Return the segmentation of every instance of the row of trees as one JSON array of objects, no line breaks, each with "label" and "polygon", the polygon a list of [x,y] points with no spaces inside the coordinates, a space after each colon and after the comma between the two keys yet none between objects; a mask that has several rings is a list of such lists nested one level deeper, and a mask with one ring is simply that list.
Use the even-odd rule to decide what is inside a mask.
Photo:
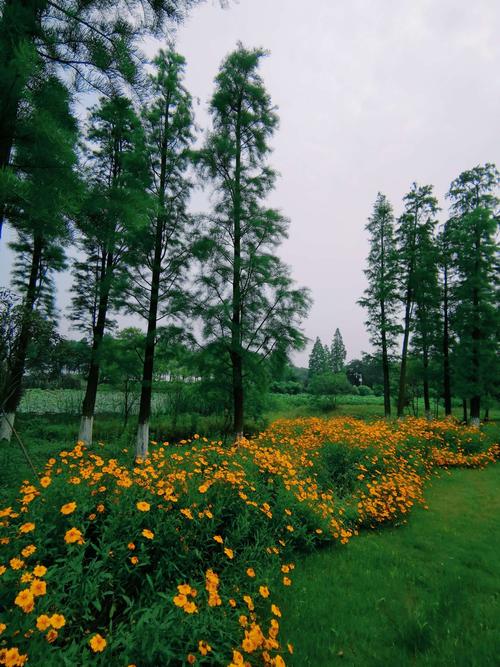
[{"label": "row of trees", "polygon": [[310,380],[316,375],[329,372],[332,373],[340,373],[344,371],[347,353],[340,330],[336,327],[330,347],[322,343],[319,337],[316,338],[309,356],[308,369],[308,375]]},{"label": "row of trees", "polygon": [[498,254],[496,240],[499,220],[497,191],[500,175],[492,163],[465,171],[453,181],[447,194],[450,205],[450,215],[444,224],[438,227],[438,203],[431,185],[420,186],[415,183],[404,199],[404,211],[396,221],[391,204],[383,194],[378,194],[367,228],[370,236],[370,249],[366,272],[368,286],[360,303],[367,311],[367,323],[372,343],[380,356],[383,373],[385,415],[391,415],[391,402],[389,369],[394,350],[402,339],[397,397],[397,414],[402,417],[407,401],[407,369],[409,354],[420,361],[425,412],[430,417],[430,366],[437,363],[441,369],[441,394],[444,398],[445,414],[451,414],[451,394],[463,398],[465,406],[469,405],[471,423],[479,423],[481,398],[498,395],[498,337],[500,322],[498,306]]},{"label": "row of trees", "polygon": [[[265,207],[265,200],[277,177],[267,162],[269,143],[279,120],[258,71],[264,52],[240,46],[221,63],[210,105],[212,124],[200,149],[194,149],[195,131],[191,97],[183,85],[185,60],[172,50],[161,51],[153,62],[154,72],[141,80],[141,104],[113,89],[91,110],[84,130],[75,121],[67,85],[55,71],[49,78],[31,76],[21,98],[31,114],[28,124],[31,135],[15,135],[9,170],[1,177],[13,187],[3,191],[3,213],[17,232],[14,280],[23,302],[15,307],[18,324],[2,378],[0,401],[4,412],[0,436],[9,438],[21,395],[28,345],[40,322],[54,321],[53,274],[66,266],[66,249],[75,244],[78,258],[72,265],[74,277],[71,319],[87,336],[91,347],[79,438],[91,443],[103,341],[112,324],[113,312],[133,312],[143,317],[146,325],[136,455],[147,455],[155,352],[159,325],[169,324],[173,342],[189,333],[231,377],[233,424],[236,436],[243,434],[245,389],[269,358],[285,359],[289,351],[305,344],[299,325],[309,306],[308,291],[295,287],[286,266],[278,259],[276,249],[286,234],[287,221],[279,211]],[[193,215],[188,209],[196,172],[202,185],[211,188],[213,208],[207,215]],[[214,367],[205,372],[214,376]]]}]

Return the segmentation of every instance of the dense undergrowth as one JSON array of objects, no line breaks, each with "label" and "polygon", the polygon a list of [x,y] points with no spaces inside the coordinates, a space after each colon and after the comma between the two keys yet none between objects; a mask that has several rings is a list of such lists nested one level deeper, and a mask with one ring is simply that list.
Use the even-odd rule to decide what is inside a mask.
[{"label": "dense undergrowth", "polygon": [[489,444],[480,432],[453,423],[410,419],[396,423],[381,421],[368,424],[351,418],[317,419],[279,420],[263,433],[230,447],[198,437],[177,444],[153,443],[149,460],[127,466],[127,451],[117,457],[101,444],[88,451],[79,445],[48,460],[38,487],[26,481],[8,507],[1,509],[0,564],[0,665],[116,665],[146,667],[162,664],[283,665],[291,648],[279,634],[281,613],[275,601],[281,589],[293,584],[293,561],[298,552],[332,542],[345,543],[363,527],[374,528],[386,522],[403,523],[414,504],[423,501],[423,484],[436,468],[454,466],[483,467],[499,458],[499,446]]}]

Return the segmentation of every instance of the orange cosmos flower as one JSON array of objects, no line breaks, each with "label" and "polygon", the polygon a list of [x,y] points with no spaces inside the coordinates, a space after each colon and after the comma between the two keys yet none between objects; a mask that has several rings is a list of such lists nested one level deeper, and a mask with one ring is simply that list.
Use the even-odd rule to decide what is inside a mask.
[{"label": "orange cosmos flower", "polygon": [[223,540],[222,536],[218,535],[214,535],[216,536],[213,536],[213,539],[220,544],[222,544],[224,540]]},{"label": "orange cosmos flower", "polygon": [[24,561],[20,559],[15,557],[16,558],[12,558],[9,562],[12,569],[16,570],[20,569],[25,565]]},{"label": "orange cosmos flower", "polygon": [[81,531],[74,527],[67,531],[64,538],[65,542],[69,544],[73,543],[84,544],[84,542]]},{"label": "orange cosmos flower", "polygon": [[23,533],[27,533],[33,531],[35,528],[35,523],[29,522],[20,526],[19,531],[19,532]]},{"label": "orange cosmos flower", "polygon": [[30,590],[33,594],[35,597],[45,595],[46,593],[46,582],[39,579],[34,579],[32,583],[31,582]]},{"label": "orange cosmos flower", "polygon": [[142,501],[140,501],[136,503],[136,506],[139,511],[145,512],[149,511],[151,506],[150,505],[148,502]]},{"label": "orange cosmos flower", "polygon": [[51,478],[47,476],[45,476],[40,479],[40,483],[43,488],[47,488],[51,483]]},{"label": "orange cosmos flower", "polygon": [[254,578],[256,576],[253,568],[248,568],[246,571],[247,576]]},{"label": "orange cosmos flower", "polygon": [[224,547],[224,552],[229,559],[233,559],[234,557],[234,553],[232,549],[226,547],[225,549]]},{"label": "orange cosmos flower", "polygon": [[60,508],[60,512],[65,515],[69,515],[75,511],[77,506],[76,502],[71,502],[64,505]]},{"label": "orange cosmos flower", "polygon": [[259,588],[259,592],[261,596],[265,598],[269,597],[269,590],[267,586],[262,586],[262,584]]},{"label": "orange cosmos flower", "polygon": [[42,565],[38,565],[34,568],[33,573],[34,575],[38,577],[44,576],[46,574],[47,570],[48,569],[44,566]]},{"label": "orange cosmos flower", "polygon": [[107,644],[106,640],[98,633],[97,633],[89,640],[89,644],[93,652],[95,653],[104,651]]},{"label": "orange cosmos flower", "polygon": [[53,643],[57,638],[58,637],[58,633],[57,630],[53,629],[51,629],[47,632],[46,636],[46,640],[50,643]]},{"label": "orange cosmos flower", "polygon": [[43,632],[44,631],[51,626],[51,622],[49,617],[45,614],[41,614],[37,619],[36,624],[37,629]]},{"label": "orange cosmos flower", "polygon": [[34,607],[34,597],[32,592],[28,589],[22,589],[18,594],[15,599],[15,604],[21,608],[26,614],[32,611]]},{"label": "orange cosmos flower", "polygon": [[144,537],[148,539],[152,539],[154,538],[154,534],[151,530],[147,529],[143,529],[142,533],[141,533]]},{"label": "orange cosmos flower", "polygon": [[66,623],[65,617],[63,615],[59,614],[53,614],[50,618],[50,624],[51,624],[53,628],[59,629],[63,627]]}]

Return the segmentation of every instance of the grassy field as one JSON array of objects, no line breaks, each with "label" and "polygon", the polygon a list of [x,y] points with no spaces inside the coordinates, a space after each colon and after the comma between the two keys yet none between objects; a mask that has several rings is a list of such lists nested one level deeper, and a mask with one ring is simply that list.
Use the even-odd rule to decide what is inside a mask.
[{"label": "grassy field", "polygon": [[500,653],[500,531],[500,465],[481,470],[458,470],[440,475],[426,491],[429,510],[416,509],[405,526],[362,535],[343,548],[330,548],[300,559],[295,570],[294,590],[281,601],[284,633],[294,642],[295,650],[289,663],[298,667],[339,665],[401,667],[408,665],[444,667],[495,667]]}]

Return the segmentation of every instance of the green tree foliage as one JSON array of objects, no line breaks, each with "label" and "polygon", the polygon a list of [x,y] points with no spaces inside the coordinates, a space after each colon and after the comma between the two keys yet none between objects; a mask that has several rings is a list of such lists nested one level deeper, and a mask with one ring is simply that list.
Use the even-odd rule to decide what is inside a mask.
[{"label": "green tree foliage", "polygon": [[304,343],[304,338],[297,325],[308,310],[309,299],[305,290],[295,288],[286,267],[277,256],[276,250],[286,233],[287,222],[277,210],[265,207],[263,201],[274,185],[275,174],[265,161],[270,151],[269,142],[279,121],[258,71],[259,63],[265,52],[259,50],[249,50],[240,45],[223,62],[216,79],[216,88],[210,104],[213,127],[197,157],[201,174],[212,179],[217,198],[213,214],[206,222],[205,248],[206,254],[199,280],[201,314],[204,324],[204,333],[207,341],[218,346],[219,352],[230,359],[234,431],[239,436],[244,428],[244,387],[245,365],[257,363],[269,356],[278,345],[283,349],[300,348]]},{"label": "green tree foliage", "polygon": [[436,223],[436,216],[438,209],[437,201],[433,194],[431,185],[420,186],[414,182],[410,191],[404,198],[405,210],[399,219],[396,233],[398,258],[398,270],[401,299],[404,310],[403,335],[397,410],[399,417],[403,416],[406,402],[406,372],[408,351],[419,279],[418,262],[419,258],[418,249],[419,239],[426,234],[431,235]]},{"label": "green tree foliage", "polygon": [[310,381],[315,375],[324,373],[330,370],[330,354],[327,346],[323,345],[319,337],[317,337],[313,345],[313,347],[309,356],[308,369],[308,377]]},{"label": "green tree foliage", "polygon": [[332,343],[329,351],[331,370],[332,368],[333,373],[340,373],[344,371],[345,367],[345,362],[347,354],[343,339],[339,329],[337,328],[334,333]]},{"label": "green tree foliage", "polygon": [[452,320],[456,338],[454,374],[457,390],[462,397],[470,399],[470,415],[473,423],[479,423],[481,398],[496,392],[495,386],[499,375],[498,352],[498,336],[500,324],[498,301],[499,288],[498,277],[498,253],[495,239],[498,229],[498,217],[496,213],[498,202],[495,191],[499,184],[499,173],[493,164],[486,164],[464,172],[452,183],[447,196],[450,200],[452,216],[448,222],[450,250],[455,272],[452,290],[455,306]]},{"label": "green tree foliage", "polygon": [[370,249],[367,261],[367,267],[364,272],[368,280],[368,286],[359,302],[367,311],[368,318],[365,323],[370,334],[370,342],[380,354],[382,366],[384,393],[384,411],[386,416],[390,416],[391,410],[389,367],[391,352],[395,346],[400,327],[397,321],[397,313],[399,302],[397,275],[398,268],[396,244],[394,234],[394,218],[392,206],[383,194],[378,193],[374,206],[373,213],[366,226],[369,235]]},{"label": "green tree foliage", "polygon": [[129,266],[134,250],[134,243],[146,227],[150,205],[147,189],[150,180],[142,126],[128,99],[117,96],[102,101],[92,111],[87,139],[90,146],[86,174],[88,195],[78,219],[79,246],[84,258],[74,263],[74,290],[72,317],[80,327],[91,334],[92,350],[85,396],[82,408],[81,441],[90,442],[92,437],[92,423],[99,377],[100,349],[107,323],[110,306],[118,299],[130,278]]},{"label": "green tree foliage", "polygon": [[153,173],[152,192],[154,207],[149,217],[148,226],[137,240],[133,274],[133,280],[126,291],[127,309],[137,313],[147,320],[147,328],[136,449],[136,457],[147,457],[156,335],[158,322],[178,318],[186,312],[189,302],[185,287],[195,233],[193,216],[188,214],[187,206],[191,190],[191,183],[187,175],[191,153],[190,149],[193,139],[193,118],[191,97],[182,84],[185,67],[185,59],[173,51],[161,51],[154,61],[155,73],[150,79],[151,97],[143,112],[149,162]]},{"label": "green tree foliage", "polygon": [[[23,141],[19,143],[16,154],[19,175],[9,205],[9,219],[17,234],[17,239],[11,244],[16,256],[12,282],[22,298],[21,319],[0,401],[3,410],[10,415],[9,422],[13,421],[20,399],[28,344],[36,329],[41,326],[40,319],[53,315],[53,273],[65,267],[65,247],[69,241],[69,217],[74,213],[78,196],[78,185],[74,170],[76,159],[74,147],[77,135],[77,125],[70,111],[70,97],[65,87],[55,76],[39,77],[26,99],[23,120]],[[1,435],[10,439],[10,430],[3,421]]]}]

